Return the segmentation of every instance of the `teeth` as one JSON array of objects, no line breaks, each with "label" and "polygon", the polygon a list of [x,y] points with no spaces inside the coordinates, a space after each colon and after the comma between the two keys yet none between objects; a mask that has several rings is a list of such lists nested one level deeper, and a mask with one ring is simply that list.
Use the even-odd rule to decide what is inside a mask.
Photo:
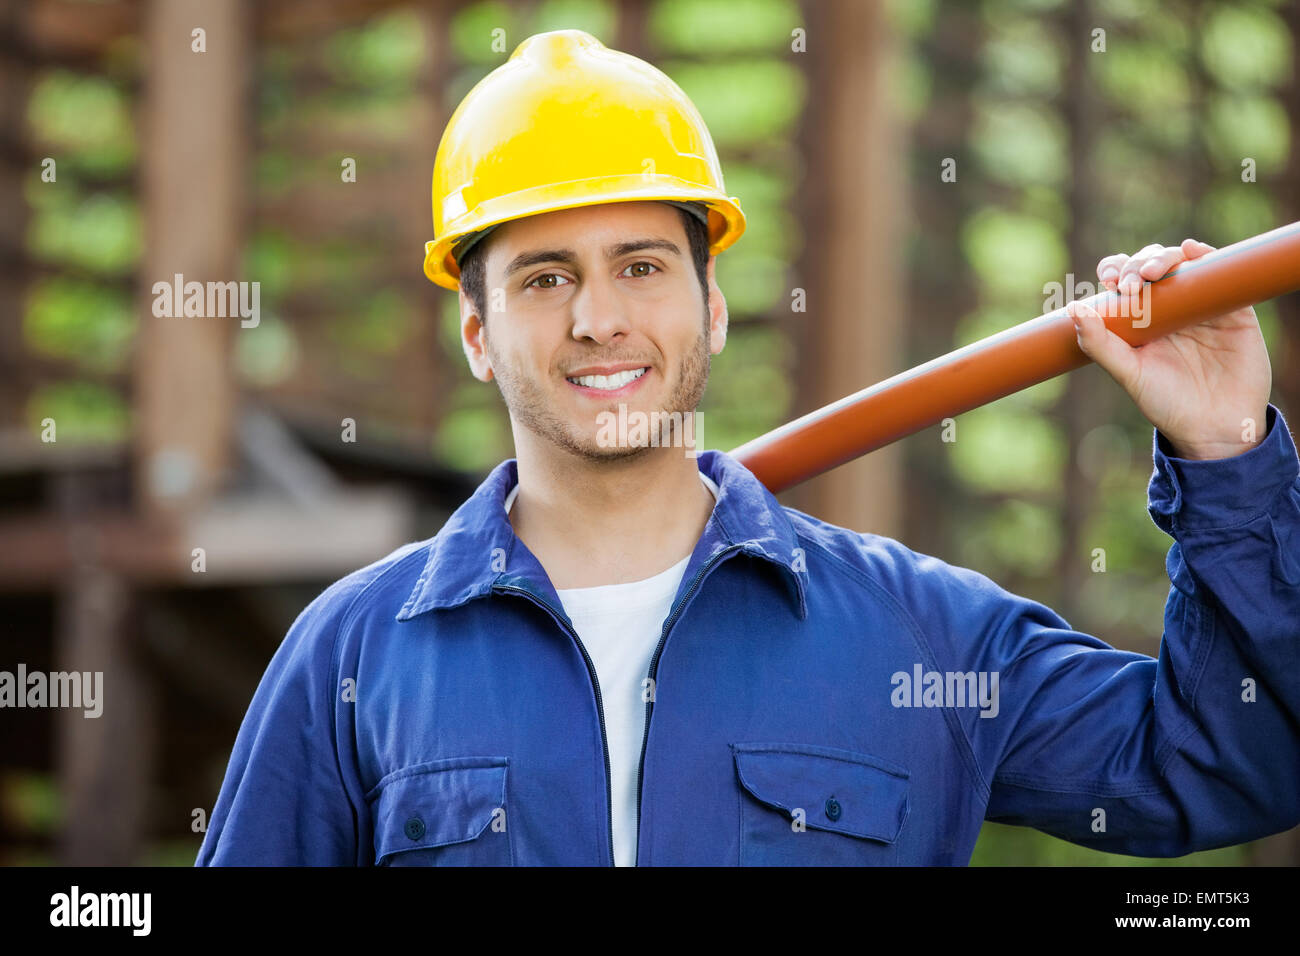
[{"label": "teeth", "polygon": [[635,380],[643,375],[647,369],[641,368],[619,372],[609,376],[597,375],[590,375],[578,377],[571,377],[566,380],[587,387],[608,390],[617,389]]}]

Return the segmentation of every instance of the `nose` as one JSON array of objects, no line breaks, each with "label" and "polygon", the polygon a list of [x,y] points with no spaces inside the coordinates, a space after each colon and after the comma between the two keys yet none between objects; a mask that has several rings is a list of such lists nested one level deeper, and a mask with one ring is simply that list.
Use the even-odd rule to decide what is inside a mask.
[{"label": "nose", "polygon": [[585,278],[576,294],[570,300],[572,323],[572,334],[575,339],[589,339],[597,344],[604,345],[627,333],[631,327],[617,288],[617,280],[606,275],[595,275]]}]

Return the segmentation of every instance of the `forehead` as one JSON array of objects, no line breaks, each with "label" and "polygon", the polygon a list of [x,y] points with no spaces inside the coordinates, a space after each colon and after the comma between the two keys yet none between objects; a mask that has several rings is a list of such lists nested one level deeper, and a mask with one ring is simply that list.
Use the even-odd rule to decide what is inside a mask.
[{"label": "forehead", "polygon": [[654,237],[666,238],[682,244],[685,234],[679,209],[666,203],[654,201],[628,201],[578,207],[530,216],[504,223],[493,231],[487,248],[489,268],[502,265],[507,256],[534,249],[565,247],[577,251],[587,247],[595,248],[626,239]]}]

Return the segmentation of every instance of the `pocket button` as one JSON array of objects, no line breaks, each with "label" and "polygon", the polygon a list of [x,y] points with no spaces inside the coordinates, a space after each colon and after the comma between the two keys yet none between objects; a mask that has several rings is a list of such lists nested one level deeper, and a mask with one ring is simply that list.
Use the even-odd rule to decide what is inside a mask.
[{"label": "pocket button", "polygon": [[416,816],[408,819],[405,824],[405,833],[407,837],[413,841],[419,841],[425,834],[426,830],[425,825],[420,817]]},{"label": "pocket button", "polygon": [[830,820],[835,821],[839,819],[842,811],[841,806],[836,798],[833,796],[826,801],[825,808],[826,815]]}]

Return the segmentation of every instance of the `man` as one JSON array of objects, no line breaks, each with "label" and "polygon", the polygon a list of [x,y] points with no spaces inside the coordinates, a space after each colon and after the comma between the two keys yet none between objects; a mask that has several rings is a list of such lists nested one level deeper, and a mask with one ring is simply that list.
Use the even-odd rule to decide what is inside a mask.
[{"label": "man", "polygon": [[[475,376],[497,382],[510,414],[517,457],[500,464],[434,539],[408,546],[332,585],[301,614],[269,666],[240,731],[198,864],[967,864],[983,819],[1026,825],[1102,850],[1162,857],[1246,841],[1300,822],[1300,462],[1280,410],[1269,403],[1270,367],[1253,309],[1244,309],[1132,350],[1089,309],[1075,310],[1080,346],[1123,385],[1155,427],[1149,514],[1172,537],[1164,638],[1158,660],[1115,649],[976,573],[783,507],[734,459],[713,450],[696,457],[684,424],[703,394],[711,355],[724,348],[728,314],[713,266],[745,224],[734,199],[726,197],[711,140],[688,99],[661,73],[574,30],[533,36],[467,96],[450,122],[434,166],[435,235],[425,258],[429,278],[460,293],[463,346]],[[1098,278],[1124,296],[1210,247],[1192,240],[1101,260]],[[612,414],[661,417],[652,442],[609,430]]]}]

